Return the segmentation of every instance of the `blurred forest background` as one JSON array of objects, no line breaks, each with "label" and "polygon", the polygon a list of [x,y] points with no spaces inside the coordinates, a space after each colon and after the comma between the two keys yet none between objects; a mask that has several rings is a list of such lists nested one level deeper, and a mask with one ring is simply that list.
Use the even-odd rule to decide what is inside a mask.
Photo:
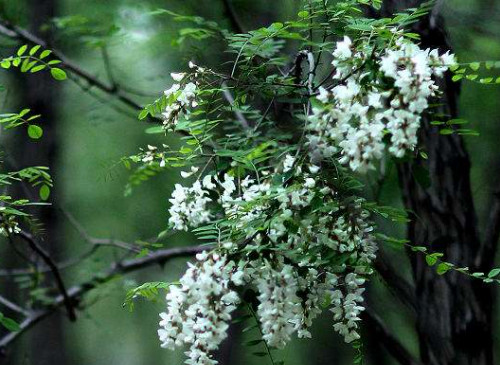
[{"label": "blurred forest background", "polygon": [[[79,86],[70,80],[60,83],[46,80],[43,75],[25,75],[13,70],[0,72],[0,102],[2,114],[29,107],[43,114],[44,138],[36,142],[28,142],[22,131],[0,132],[0,142],[5,151],[3,168],[49,164],[55,184],[50,200],[53,206],[39,209],[44,227],[45,243],[59,262],[87,251],[90,246],[82,234],[82,228],[89,236],[112,238],[131,243],[150,240],[167,226],[168,199],[179,173],[170,171],[130,190],[130,172],[119,163],[121,157],[133,154],[148,144],[177,143],[175,136],[164,137],[145,133],[148,124],[138,121],[136,111],[128,108],[114,98],[86,85]],[[221,44],[207,39],[197,43],[178,39],[178,30],[188,25],[178,23],[157,9],[167,9],[181,14],[198,15],[231,28],[222,0],[105,0],[0,0],[0,17],[28,29],[46,39],[84,69],[111,85],[116,84],[140,104],[150,102],[172,83],[168,73],[186,70],[189,59],[201,64],[220,65],[231,59]],[[179,259],[162,267],[158,266],[116,279],[86,296],[87,309],[79,314],[76,323],[70,323],[62,310],[29,332],[10,349],[7,364],[97,365],[182,364],[184,354],[161,350],[156,334],[158,314],[165,306],[162,294],[157,302],[138,301],[133,312],[122,306],[127,289],[144,281],[174,281],[185,269],[185,260]],[[500,88],[469,83],[463,85],[460,100],[460,114],[480,133],[480,137],[465,137],[472,158],[474,195],[483,223],[492,189],[498,186],[500,173]],[[500,2],[493,0],[444,0],[441,9],[454,50],[461,61],[500,60]],[[355,351],[333,332],[330,312],[326,312],[314,327],[313,340],[296,340],[278,355],[290,365],[351,364]],[[412,317],[376,276],[370,284],[368,301],[398,336],[414,353],[418,352]],[[246,30],[291,18],[299,11],[300,1],[233,0],[234,8]],[[115,248],[105,247],[85,263],[63,270],[67,286],[89,278],[124,253]],[[231,332],[232,340],[223,347],[219,356],[223,364],[261,364],[269,362],[267,358],[254,358],[240,340],[256,338],[256,333],[243,333],[237,325]],[[364,325],[366,364],[393,364],[368,326]],[[401,206],[395,170],[383,185],[382,198],[385,203]],[[0,268],[22,267],[23,262],[3,240],[0,244]],[[10,298],[23,298],[29,289],[23,286],[23,276],[15,286],[0,276],[0,293]],[[180,234],[160,240],[164,247],[195,244],[194,237]],[[9,56],[15,51],[17,43],[0,35],[0,57]],[[404,226],[382,224],[386,231],[404,235]],[[500,328],[496,327],[497,356],[500,349]],[[398,252],[393,252],[395,260],[405,260]]]}]

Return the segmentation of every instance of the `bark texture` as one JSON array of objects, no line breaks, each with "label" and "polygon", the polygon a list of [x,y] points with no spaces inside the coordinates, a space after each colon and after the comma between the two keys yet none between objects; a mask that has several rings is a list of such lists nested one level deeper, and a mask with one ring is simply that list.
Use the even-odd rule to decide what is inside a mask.
[{"label": "bark texture", "polygon": [[[420,141],[429,156],[427,160],[420,159],[399,165],[398,170],[404,205],[411,212],[411,221],[408,225],[407,236],[413,245],[426,246],[436,252],[444,253],[446,260],[461,266],[468,266],[475,271],[487,272],[492,268],[497,236],[486,237],[481,241],[472,194],[470,176],[470,158],[460,135],[441,136],[436,127],[431,126],[426,120],[421,128]],[[492,305],[493,299],[491,287],[478,280],[472,280],[462,275],[450,272],[443,276],[437,276],[435,268],[428,267],[423,257],[410,253],[410,257],[415,283],[417,330],[420,343],[420,352],[422,363],[430,365],[493,365],[492,334]],[[450,49],[439,13],[439,0],[433,12],[418,23],[414,28],[422,36],[422,46],[436,48],[445,51]],[[441,111],[453,118],[457,117],[457,103],[459,84],[451,82],[449,77],[440,85],[444,92]],[[385,0],[382,12],[386,15],[405,8],[418,6],[423,1],[407,0]],[[423,184],[415,176],[428,171],[429,183]]]}]

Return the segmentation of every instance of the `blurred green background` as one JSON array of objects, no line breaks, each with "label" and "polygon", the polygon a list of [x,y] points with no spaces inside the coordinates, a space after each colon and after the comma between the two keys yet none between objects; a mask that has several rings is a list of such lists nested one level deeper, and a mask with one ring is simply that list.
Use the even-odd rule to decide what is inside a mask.
[{"label": "blurred green background", "polygon": [[[62,83],[50,82],[51,97],[43,103],[55,113],[43,141],[26,146],[22,132],[0,132],[0,142],[5,153],[5,166],[50,163],[55,184],[51,199],[54,206],[40,209],[53,227],[47,229],[45,240],[60,261],[85,253],[89,245],[68,218],[68,212],[92,237],[113,238],[133,243],[139,240],[149,240],[166,227],[169,195],[179,173],[170,171],[134,188],[130,196],[123,196],[131,173],[118,163],[121,157],[133,154],[148,144],[177,144],[176,138],[145,134],[147,124],[137,120],[137,112],[93,88],[83,90],[69,80]],[[149,103],[171,84],[169,72],[186,70],[189,59],[201,64],[220,65],[229,59],[221,43],[208,40],[176,44],[177,30],[186,25],[173,22],[170,16],[152,13],[161,7],[183,14],[199,15],[230,28],[222,0],[146,0],[138,1],[116,0],[0,0],[0,16],[52,40],[53,44],[84,69],[106,82],[114,81],[130,91],[129,95],[140,103]],[[89,307],[71,324],[62,311],[33,329],[10,349],[7,364],[97,365],[182,364],[184,356],[181,351],[174,353],[160,348],[156,333],[159,312],[165,308],[162,294],[158,302],[138,301],[132,313],[121,306],[127,289],[146,281],[174,281],[185,269],[185,260],[176,260],[163,267],[153,267],[123,278],[118,278],[100,290],[95,290],[84,299]],[[500,169],[500,87],[467,83],[462,86],[460,113],[482,136],[466,138],[473,163],[473,186],[480,217],[484,220],[492,190],[499,183]],[[442,10],[452,45],[461,61],[500,60],[500,2],[492,0],[444,0]],[[312,340],[296,340],[276,356],[290,365],[351,364],[355,352],[333,332],[330,312],[326,313],[315,322]],[[376,275],[369,287],[367,300],[404,344],[417,353],[412,316]],[[293,17],[300,8],[300,1],[233,0],[234,7],[247,30]],[[0,74],[2,113],[16,111],[24,107],[33,82],[25,80],[34,76],[3,70]],[[241,339],[255,339],[258,333],[241,333],[241,325],[231,330],[232,340],[221,349],[220,357],[224,364],[268,364],[269,359],[250,356],[253,350],[241,345]],[[65,270],[64,277],[68,286],[89,278],[124,254],[113,248],[101,248],[98,254],[79,265]],[[365,328],[364,350],[367,364],[393,364],[369,328]],[[384,203],[401,206],[396,176],[394,170],[384,185],[382,195]],[[23,263],[2,240],[0,247],[0,267],[5,268],[21,267]],[[24,290],[0,276],[0,294],[21,302],[26,295]],[[197,244],[192,236],[180,234],[162,240],[164,247]],[[10,40],[0,35],[0,57],[11,55],[17,46]],[[404,236],[404,226],[382,224],[383,230]],[[55,150],[46,154],[44,144],[50,143]],[[404,256],[394,251],[393,256],[404,263]],[[112,73],[107,72],[103,49]]]}]

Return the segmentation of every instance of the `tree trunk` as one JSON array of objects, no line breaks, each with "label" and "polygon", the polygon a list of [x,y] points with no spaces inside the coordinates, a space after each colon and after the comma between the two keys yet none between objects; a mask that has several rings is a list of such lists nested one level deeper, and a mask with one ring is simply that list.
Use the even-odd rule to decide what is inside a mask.
[{"label": "tree trunk", "polygon": [[[44,130],[43,138],[36,142],[28,141],[22,146],[23,154],[22,166],[43,165],[48,166],[55,183],[54,189],[51,189],[51,201],[57,204],[58,186],[56,165],[57,161],[58,134],[56,101],[60,93],[57,81],[53,80],[48,72],[41,72],[30,75],[24,75],[23,96],[26,107],[32,108],[32,114],[41,114],[41,125]],[[53,364],[64,365],[69,363],[67,356],[63,333],[64,321],[64,311],[50,317],[44,326],[34,330],[30,337],[31,357],[36,364],[43,365]],[[42,221],[44,232],[41,238],[45,248],[57,261],[57,256],[63,249],[59,239],[61,230],[59,216],[53,207],[43,207],[36,216]],[[29,16],[29,27],[32,32],[51,42],[52,35],[49,28],[41,34],[41,27],[47,24],[55,15],[58,0],[28,0]],[[47,279],[52,283],[53,277],[47,273]]]},{"label": "tree trunk", "polygon": [[[495,240],[481,242],[472,195],[470,179],[470,160],[461,137],[456,134],[445,136],[439,134],[439,130],[429,124],[429,120],[423,120],[420,136],[420,143],[426,150],[429,159],[416,158],[412,163],[400,163],[398,170],[404,205],[411,213],[411,221],[408,225],[407,235],[412,245],[427,246],[431,251],[444,253],[445,260],[461,266],[469,266],[472,270],[488,272],[493,263]],[[420,353],[422,362],[427,365],[493,365],[492,332],[492,291],[488,285],[452,271],[443,276],[438,276],[434,268],[429,268],[423,257],[409,252],[415,282],[417,321],[416,328],[420,343]],[[443,52],[449,49],[441,20],[436,9],[418,23],[415,30],[422,36],[422,47],[438,48]],[[444,90],[442,112],[454,119],[457,114],[457,101],[459,86],[448,78],[440,86]],[[405,8],[417,6],[424,1],[406,0],[385,0],[382,12],[386,15]],[[414,177],[417,170],[429,172],[430,186],[421,186]]]}]

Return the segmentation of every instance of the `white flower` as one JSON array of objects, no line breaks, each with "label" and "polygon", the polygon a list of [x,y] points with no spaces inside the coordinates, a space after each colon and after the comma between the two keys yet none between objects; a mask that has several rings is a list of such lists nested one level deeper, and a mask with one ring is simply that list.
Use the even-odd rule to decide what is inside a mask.
[{"label": "white flower", "polygon": [[177,82],[183,81],[182,80],[185,76],[187,74],[183,73],[172,73],[170,74],[173,80]]},{"label": "white flower", "polygon": [[171,204],[169,211],[170,215],[169,222],[176,230],[187,230],[188,226],[196,227],[210,220],[211,214],[206,205],[211,201],[206,190],[203,189],[199,181],[196,181],[192,187],[184,187],[177,183],[169,201]]},{"label": "white flower", "polygon": [[195,166],[191,166],[190,170],[189,172],[185,171],[181,171],[180,173],[181,177],[186,178],[190,177],[191,176],[196,173],[199,169],[199,168]]},{"label": "white flower", "polygon": [[333,56],[336,58],[343,60],[350,58],[352,55],[352,51],[351,49],[352,43],[351,39],[347,36],[344,36],[344,37],[343,41],[337,42],[335,51],[333,52]]},{"label": "white flower", "polygon": [[[234,263],[228,262],[225,257],[214,254],[205,253],[197,255],[198,263],[190,266],[180,281],[180,286],[171,286],[166,298],[168,306],[166,312],[160,314],[161,319],[158,333],[162,347],[173,349],[188,343],[190,347],[186,354],[188,358],[186,364],[198,365],[217,364],[211,354],[227,336],[227,331],[231,315],[239,301],[239,296],[230,288],[231,282],[238,286],[241,281],[241,275],[239,270],[234,271]],[[234,282],[232,277],[238,274]]]},{"label": "white flower", "polygon": [[288,154],[287,154],[283,163],[283,172],[285,173],[291,170],[292,169],[295,162],[295,158],[292,156]]}]

